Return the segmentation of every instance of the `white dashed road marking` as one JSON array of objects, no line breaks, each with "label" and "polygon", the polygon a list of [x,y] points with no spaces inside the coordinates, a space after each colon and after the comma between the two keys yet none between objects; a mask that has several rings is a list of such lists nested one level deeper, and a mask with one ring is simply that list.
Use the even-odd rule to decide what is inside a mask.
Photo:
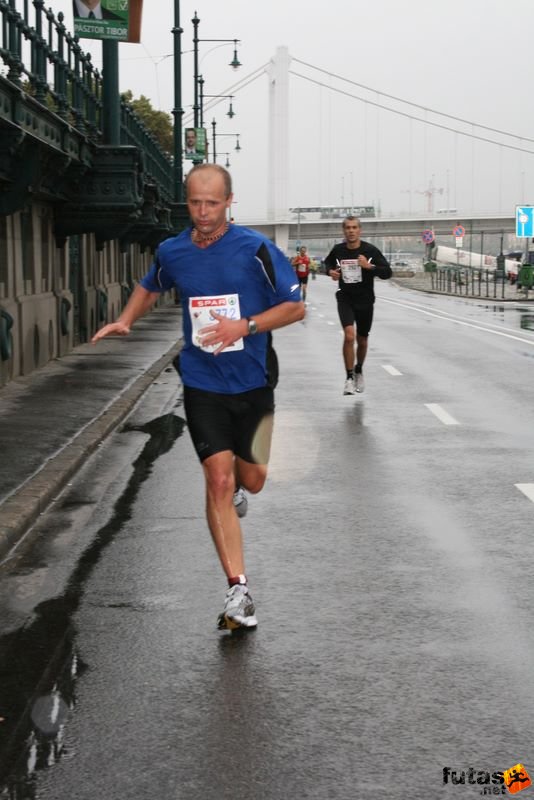
[{"label": "white dashed road marking", "polygon": [[448,425],[457,425],[460,423],[456,420],[446,411],[438,404],[424,404],[443,424]]},{"label": "white dashed road marking", "polygon": [[391,365],[382,365],[383,369],[391,375],[394,376],[399,376],[403,374],[393,366]]},{"label": "white dashed road marking", "polygon": [[534,484],[519,484],[514,484],[523,494],[533,502],[534,502]]}]

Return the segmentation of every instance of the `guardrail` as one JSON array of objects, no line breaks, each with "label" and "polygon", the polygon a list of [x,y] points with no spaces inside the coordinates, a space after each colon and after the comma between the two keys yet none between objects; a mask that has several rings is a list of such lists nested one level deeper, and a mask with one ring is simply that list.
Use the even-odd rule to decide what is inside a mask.
[{"label": "guardrail", "polygon": [[444,267],[437,268],[435,272],[431,272],[431,283],[433,291],[469,296],[505,299],[505,287],[510,284],[504,272],[494,270],[463,267]]},{"label": "guardrail", "polygon": [[437,268],[426,273],[429,279],[432,291],[462,296],[489,299],[501,299],[528,298],[529,286],[519,283],[515,274],[507,274],[502,270],[494,270],[482,268],[476,268],[448,266]]}]

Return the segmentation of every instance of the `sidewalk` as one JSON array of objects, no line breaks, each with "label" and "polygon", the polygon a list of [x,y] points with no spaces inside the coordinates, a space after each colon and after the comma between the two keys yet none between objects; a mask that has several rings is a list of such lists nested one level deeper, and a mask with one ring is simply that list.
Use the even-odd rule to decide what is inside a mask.
[{"label": "sidewalk", "polygon": [[100,443],[125,418],[142,395],[157,377],[170,363],[181,347],[181,308],[176,305],[156,309],[137,322],[130,336],[106,339],[96,345],[84,344],[28,376],[16,379],[0,390],[0,560],[16,544]]}]

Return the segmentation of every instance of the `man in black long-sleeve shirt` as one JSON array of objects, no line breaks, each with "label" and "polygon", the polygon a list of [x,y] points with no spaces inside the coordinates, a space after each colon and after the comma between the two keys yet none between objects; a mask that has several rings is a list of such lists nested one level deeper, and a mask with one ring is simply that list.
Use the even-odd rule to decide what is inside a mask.
[{"label": "man in black long-sleeve shirt", "polygon": [[[343,356],[346,372],[344,395],[352,395],[365,389],[362,371],[368,347],[368,338],[372,323],[375,298],[374,289],[374,277],[385,279],[392,277],[391,267],[379,249],[370,243],[361,240],[361,227],[360,220],[353,216],[347,216],[343,222],[344,242],[335,245],[325,260],[327,274],[340,283],[336,295],[339,316],[344,333]],[[354,362],[356,344],[356,365]]]}]

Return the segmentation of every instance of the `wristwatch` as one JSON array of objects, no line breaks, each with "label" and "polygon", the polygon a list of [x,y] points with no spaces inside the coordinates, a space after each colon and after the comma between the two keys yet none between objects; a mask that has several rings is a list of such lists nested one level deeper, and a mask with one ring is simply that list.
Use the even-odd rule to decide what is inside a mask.
[{"label": "wristwatch", "polygon": [[248,327],[248,335],[253,335],[257,333],[258,331],[258,326],[255,320],[249,317],[248,319],[247,317]]}]

